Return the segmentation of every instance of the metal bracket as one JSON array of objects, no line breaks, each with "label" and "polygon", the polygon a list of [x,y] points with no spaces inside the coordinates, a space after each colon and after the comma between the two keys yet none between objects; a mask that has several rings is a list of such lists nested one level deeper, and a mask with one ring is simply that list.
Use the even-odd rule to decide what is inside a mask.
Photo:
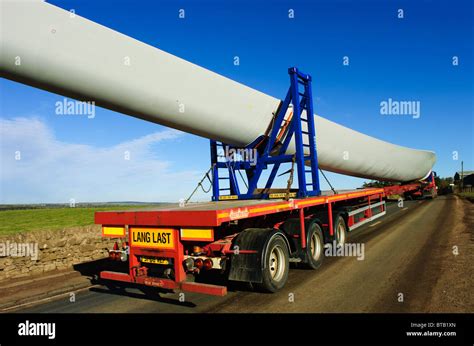
[{"label": "metal bracket", "polygon": [[[310,196],[317,196],[321,194],[319,180],[318,164],[312,95],[311,76],[300,71],[294,67],[288,70],[290,78],[290,87],[284,100],[281,104],[274,119],[268,135],[261,136],[244,148],[240,148],[213,140],[210,140],[213,183],[213,200],[246,199],[256,199],[281,198],[284,193],[272,193],[271,189],[281,164],[290,163],[294,160],[297,167],[298,188],[292,194],[299,198]],[[272,169],[263,189],[257,187],[264,171],[269,165],[273,165]],[[242,193],[239,185],[237,173],[246,184],[246,192]],[[295,148],[295,155],[286,154],[288,147],[293,140]],[[227,171],[227,176],[219,176],[222,170]],[[227,186],[222,186],[221,181],[227,181]],[[241,170],[245,171],[246,181],[242,175]],[[221,194],[225,190],[228,194]]]}]

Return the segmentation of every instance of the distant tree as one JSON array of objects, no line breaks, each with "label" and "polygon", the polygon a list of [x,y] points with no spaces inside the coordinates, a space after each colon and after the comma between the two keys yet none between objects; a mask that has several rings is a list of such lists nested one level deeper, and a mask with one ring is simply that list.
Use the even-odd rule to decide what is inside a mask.
[{"label": "distant tree", "polygon": [[452,186],[449,185],[452,184],[453,184],[454,180],[452,177],[444,177],[446,178],[440,177],[435,177],[435,181],[436,185],[438,188],[438,194],[445,194],[453,192],[452,190]]}]

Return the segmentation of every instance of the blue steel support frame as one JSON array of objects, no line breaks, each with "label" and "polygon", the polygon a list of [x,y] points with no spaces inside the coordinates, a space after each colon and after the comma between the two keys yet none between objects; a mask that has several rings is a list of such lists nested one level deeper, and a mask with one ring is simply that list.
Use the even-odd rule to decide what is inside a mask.
[{"label": "blue steel support frame", "polygon": [[[317,196],[321,194],[319,181],[315,126],[312,96],[311,76],[300,71],[296,67],[288,68],[290,79],[290,88],[276,115],[269,135],[260,137],[244,148],[237,148],[214,140],[210,140],[213,181],[213,200],[240,199],[263,199],[270,198],[270,190],[280,167],[282,163],[295,162],[297,171],[298,183],[297,197]],[[248,152],[252,149],[257,157],[254,164],[247,159],[238,159],[221,154],[228,153],[231,148],[235,151]],[[236,173],[237,170],[245,170],[248,182],[247,193],[241,193]],[[267,169],[268,165],[273,165],[271,172],[262,191],[257,191],[259,181],[264,170]],[[294,155],[285,154],[293,137],[296,151]],[[279,133],[285,129],[285,123],[286,127],[283,143],[277,140]],[[224,168],[227,172],[227,176],[221,178],[220,173]],[[220,186],[222,179],[227,181],[227,187]],[[293,108],[293,115],[287,115],[291,104]],[[221,191],[229,191],[226,195],[221,194]],[[307,124],[305,130],[303,124]],[[310,174],[309,180],[306,174]],[[300,91],[301,85],[304,90]],[[307,138],[306,143],[303,138]],[[308,168],[304,163],[308,163]]]}]

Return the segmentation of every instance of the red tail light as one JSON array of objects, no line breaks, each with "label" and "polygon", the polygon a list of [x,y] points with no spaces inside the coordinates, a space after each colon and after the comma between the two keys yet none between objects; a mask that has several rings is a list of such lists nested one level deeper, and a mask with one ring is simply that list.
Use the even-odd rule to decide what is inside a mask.
[{"label": "red tail light", "polygon": [[209,270],[213,267],[213,263],[212,260],[208,259],[207,258],[204,262],[204,268],[205,270]]},{"label": "red tail light", "polygon": [[194,265],[196,268],[201,269],[203,267],[203,263],[204,264],[202,259],[201,258],[197,258],[196,260],[195,258]]}]

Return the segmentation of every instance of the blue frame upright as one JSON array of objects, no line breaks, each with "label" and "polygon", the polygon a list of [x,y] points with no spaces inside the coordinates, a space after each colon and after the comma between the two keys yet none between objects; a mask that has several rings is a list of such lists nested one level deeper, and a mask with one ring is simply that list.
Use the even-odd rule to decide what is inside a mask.
[{"label": "blue frame upright", "polygon": [[[267,199],[272,197],[271,188],[281,164],[294,162],[297,170],[298,188],[295,194],[298,198],[310,196],[317,196],[321,194],[319,181],[317,149],[312,96],[311,76],[300,71],[296,67],[288,68],[290,79],[290,87],[284,100],[280,106],[268,136],[261,136],[244,148],[240,148],[213,140],[210,140],[213,183],[213,200],[246,199]],[[264,188],[258,191],[258,184],[264,170],[268,168],[268,164],[273,166]],[[256,159],[254,163],[247,157],[238,160],[235,155],[219,155],[231,152],[249,153],[252,149]],[[236,173],[245,170],[247,181],[246,192],[242,194]],[[294,137],[295,155],[289,155],[285,153]],[[219,171],[223,169],[227,171],[227,176],[220,176]],[[227,179],[228,185],[223,188],[220,182]],[[221,191],[228,191],[228,194],[221,194]],[[292,104],[293,110],[288,113]],[[283,143],[278,140],[284,137]],[[305,148],[309,150],[305,155]],[[218,148],[222,148],[220,154]],[[306,174],[310,174],[309,180]],[[304,88],[300,92],[300,87]]]}]

